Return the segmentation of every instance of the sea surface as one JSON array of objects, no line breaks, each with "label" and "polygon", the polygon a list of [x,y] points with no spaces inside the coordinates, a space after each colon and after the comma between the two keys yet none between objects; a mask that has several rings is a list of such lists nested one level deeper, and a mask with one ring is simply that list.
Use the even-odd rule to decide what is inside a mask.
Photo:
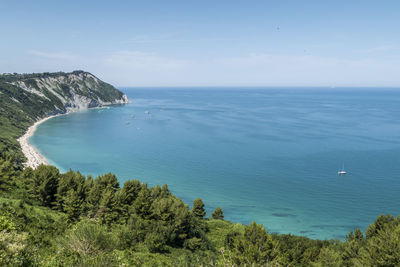
[{"label": "sea surface", "polygon": [[[223,208],[226,220],[248,224],[255,221],[264,225],[269,232],[294,234],[323,239],[337,238],[343,239],[348,232],[359,227],[363,230],[381,214],[400,215],[400,89],[369,88],[140,88],[121,88],[132,101],[130,104],[89,110],[53,118],[40,125],[30,141],[50,162],[64,171],[71,169],[94,175],[112,172],[118,176],[121,186],[127,179],[138,179],[152,185],[167,184],[174,194],[190,204],[197,197],[202,198],[206,205],[208,216],[218,205]],[[344,165],[348,174],[342,177],[336,174]]]}]

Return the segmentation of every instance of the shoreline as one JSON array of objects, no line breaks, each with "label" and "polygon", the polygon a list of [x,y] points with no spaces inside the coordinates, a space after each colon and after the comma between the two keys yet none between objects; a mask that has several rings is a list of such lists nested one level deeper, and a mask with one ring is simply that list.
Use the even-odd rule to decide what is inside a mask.
[{"label": "shoreline", "polygon": [[34,124],[30,126],[26,132],[19,138],[16,140],[20,143],[21,149],[24,155],[27,159],[27,161],[23,163],[24,167],[31,167],[32,169],[36,169],[39,165],[43,164],[45,165],[49,165],[49,163],[47,159],[41,154],[39,152],[29,141],[30,137],[34,134],[37,128],[37,126],[46,121],[54,117],[61,115],[62,114],[57,114],[59,115],[54,115],[47,117],[35,122]]},{"label": "shoreline", "polygon": [[65,115],[76,112],[84,110],[93,109],[98,109],[105,108],[111,105],[105,105],[103,106],[90,108],[71,110],[66,111],[68,112],[49,116],[45,118],[41,119],[33,124],[28,129],[22,136],[17,139],[21,147],[22,152],[27,159],[27,161],[23,163],[24,168],[29,167],[35,169],[42,164],[46,165],[50,165],[48,160],[29,142],[30,137],[36,132],[37,126],[46,121],[54,117]]}]

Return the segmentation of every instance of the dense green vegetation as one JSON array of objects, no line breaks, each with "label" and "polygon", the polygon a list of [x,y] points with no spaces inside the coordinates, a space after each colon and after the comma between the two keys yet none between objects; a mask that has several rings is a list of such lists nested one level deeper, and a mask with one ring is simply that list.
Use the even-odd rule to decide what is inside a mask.
[{"label": "dense green vegetation", "polygon": [[127,181],[120,187],[117,177],[110,173],[95,178],[72,171],[62,174],[55,167],[42,165],[35,169],[27,168],[22,170],[10,161],[0,159],[0,185],[2,197],[0,199],[0,265],[30,265],[45,266],[68,265],[90,266],[97,265],[111,266],[118,265],[134,266],[138,265],[151,266],[241,266],[245,265],[268,266],[398,266],[400,262],[400,219],[389,215],[381,216],[367,228],[365,235],[358,229],[348,234],[346,241],[332,240],[312,240],[308,238],[290,235],[269,234],[263,226],[253,223],[247,226],[236,224],[223,220],[223,211],[218,207],[210,218],[205,217],[204,202],[196,198],[191,209],[171,193],[166,185],[149,188],[146,184],[136,180]]},{"label": "dense green vegetation", "polygon": [[55,167],[41,165],[36,169],[22,168],[23,156],[16,140],[34,121],[54,111],[55,103],[51,100],[46,100],[6,82],[10,77],[0,78],[0,266],[400,266],[400,217],[396,218],[390,215],[382,215],[363,232],[359,229],[350,232],[345,240],[314,240],[304,237],[281,234],[271,234],[261,225],[254,223],[247,225],[237,224],[224,220],[223,208],[217,207],[208,218],[204,208],[206,204],[198,197],[190,207],[172,194],[166,185],[151,188],[146,184],[136,180],[127,181],[121,187],[116,176],[110,173],[96,177],[84,176],[77,171],[62,173]]},{"label": "dense green vegetation", "polygon": [[16,139],[23,134],[30,125],[34,123],[37,119],[45,117],[53,112],[54,106],[49,100],[40,97],[32,93],[22,90],[16,86],[0,81],[0,154],[6,157],[11,157],[19,163],[23,161],[23,156],[20,150],[19,145]]}]

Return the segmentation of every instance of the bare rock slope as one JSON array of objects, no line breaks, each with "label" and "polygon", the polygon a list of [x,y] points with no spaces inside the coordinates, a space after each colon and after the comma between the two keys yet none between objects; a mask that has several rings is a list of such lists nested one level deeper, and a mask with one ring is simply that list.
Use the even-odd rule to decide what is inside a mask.
[{"label": "bare rock slope", "polygon": [[75,71],[70,73],[64,73],[60,72],[56,73],[26,74],[3,75],[3,79],[8,83],[17,87],[27,92],[35,94],[45,101],[50,101],[54,107],[52,114],[61,113],[113,104],[122,104],[128,102],[127,96],[109,84],[102,81],[90,73],[82,71]]}]

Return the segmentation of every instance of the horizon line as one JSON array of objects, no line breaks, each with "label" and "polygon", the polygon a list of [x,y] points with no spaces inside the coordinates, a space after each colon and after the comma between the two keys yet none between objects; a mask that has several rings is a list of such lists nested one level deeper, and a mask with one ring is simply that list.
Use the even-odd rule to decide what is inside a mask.
[{"label": "horizon line", "polygon": [[236,88],[240,89],[247,88],[269,88],[273,89],[274,88],[278,89],[293,88],[317,88],[326,89],[349,88],[377,88],[400,89],[400,85],[392,86],[384,85],[386,86],[380,85],[367,85],[363,86],[363,85],[359,86],[345,85],[338,86],[322,85],[314,85],[310,86],[306,85],[275,85],[234,85],[153,85],[155,86],[150,85],[146,85],[142,86],[138,85],[113,85],[117,88],[232,88]]}]

